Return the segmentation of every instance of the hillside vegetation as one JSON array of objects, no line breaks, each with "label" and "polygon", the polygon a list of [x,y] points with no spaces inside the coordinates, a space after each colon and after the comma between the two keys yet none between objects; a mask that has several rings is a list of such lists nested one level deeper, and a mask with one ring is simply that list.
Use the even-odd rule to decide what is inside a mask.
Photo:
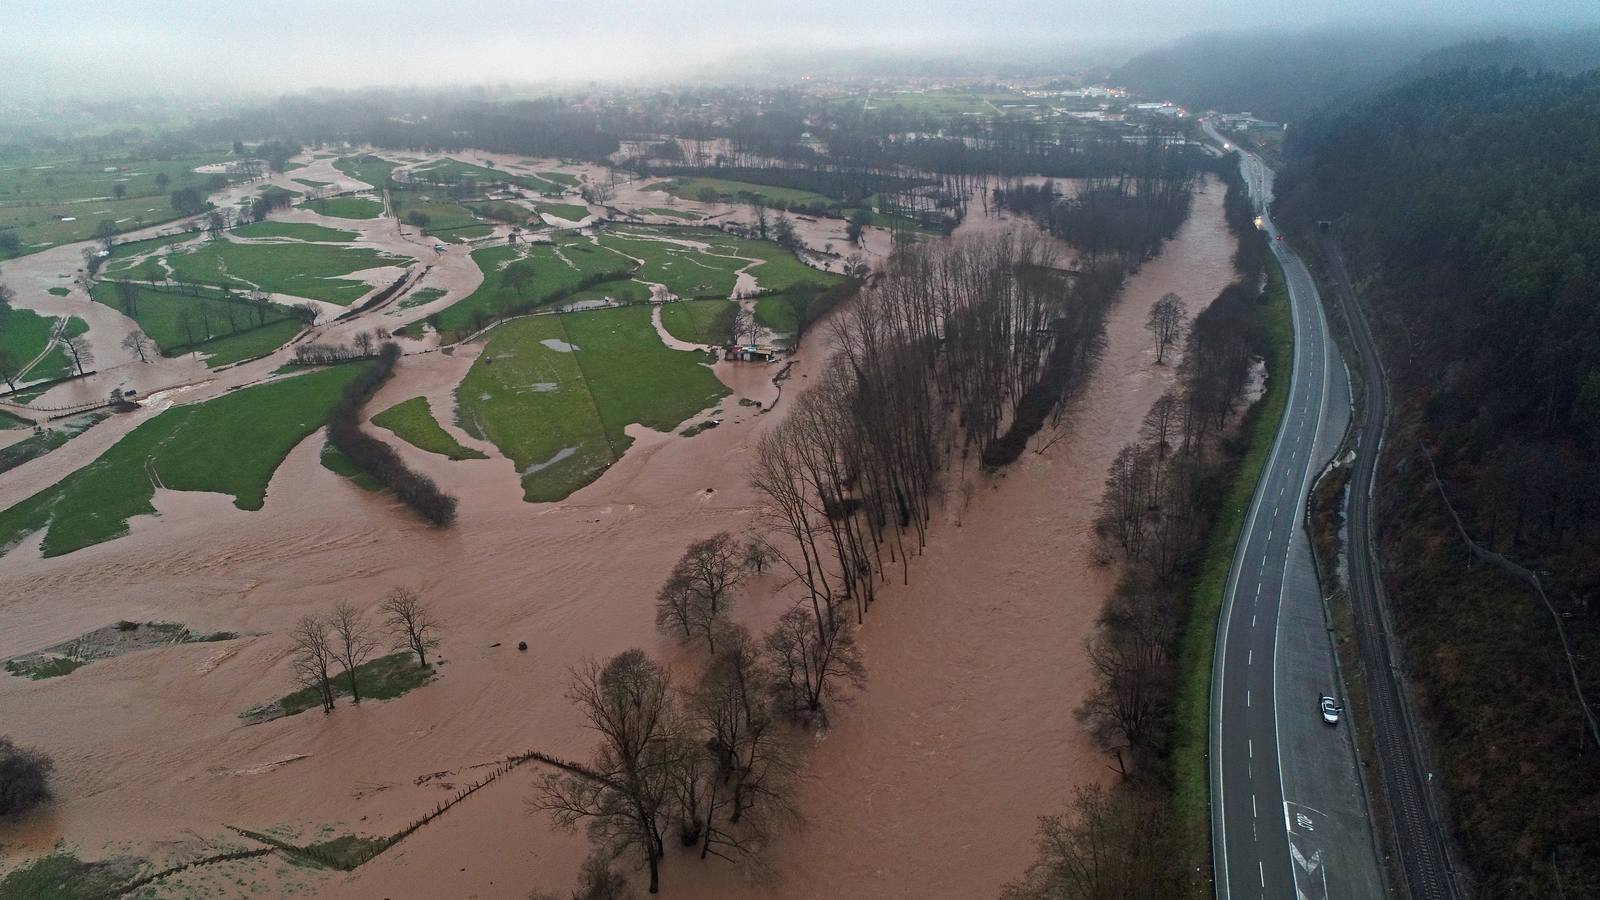
[{"label": "hillside vegetation", "polygon": [[1391,599],[1451,810],[1452,826],[1482,896],[1590,896],[1600,890],[1600,773],[1552,616],[1529,587],[1471,558],[1428,471],[1429,454],[1467,532],[1478,542],[1541,573],[1573,646],[1580,680],[1591,701],[1600,689],[1600,441],[1600,210],[1594,202],[1600,179],[1600,71],[1574,77],[1486,68],[1433,75],[1354,101],[1291,132],[1288,167],[1278,181],[1280,220],[1308,229],[1315,220],[1332,220],[1374,318],[1397,407],[1378,478],[1383,547]]}]

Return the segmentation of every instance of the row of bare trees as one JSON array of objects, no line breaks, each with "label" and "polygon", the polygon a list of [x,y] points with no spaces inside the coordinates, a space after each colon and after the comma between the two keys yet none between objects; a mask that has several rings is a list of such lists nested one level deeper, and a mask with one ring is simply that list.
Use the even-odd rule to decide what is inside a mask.
[{"label": "row of bare trees", "polygon": [[[1004,900],[1049,900],[1114,896],[1180,896],[1190,891],[1195,836],[1185,835],[1170,807],[1164,779],[1178,685],[1177,653],[1189,611],[1194,578],[1228,480],[1241,450],[1224,429],[1244,398],[1253,358],[1265,352],[1256,291],[1233,284],[1195,318],[1185,346],[1179,385],[1158,398],[1147,414],[1138,440],[1124,448],[1113,461],[1095,525],[1101,561],[1122,567],[1117,589],[1105,606],[1085,647],[1096,684],[1076,713],[1098,745],[1113,758],[1122,780],[1108,788],[1094,786],[1079,791],[1070,815],[1045,817],[1038,834],[1039,856],[1023,878],[1007,886]],[[1163,327],[1175,325],[1177,303],[1162,299],[1161,323],[1152,314],[1151,327],[1160,345]]]},{"label": "row of bare trees", "polygon": [[[325,714],[333,712],[340,677],[355,704],[361,703],[359,668],[370,660],[380,645],[380,636],[360,608],[348,601],[342,601],[328,615],[307,615],[297,622],[291,633],[294,672],[298,684],[317,691]],[[393,648],[416,653],[419,666],[427,667],[427,653],[437,647],[439,624],[430,607],[411,589],[399,587],[389,590],[378,607],[384,617],[380,627]]]}]

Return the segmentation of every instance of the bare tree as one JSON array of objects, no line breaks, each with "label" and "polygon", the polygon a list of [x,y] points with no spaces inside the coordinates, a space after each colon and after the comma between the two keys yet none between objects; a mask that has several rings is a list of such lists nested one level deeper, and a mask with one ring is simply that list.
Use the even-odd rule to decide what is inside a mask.
[{"label": "bare tree", "polygon": [[746,542],[744,552],[744,562],[747,572],[752,571],[759,576],[771,560],[771,555],[766,545],[758,539],[753,538]]},{"label": "bare tree", "polygon": [[743,627],[732,626],[724,637],[722,650],[717,653],[688,702],[689,713],[704,735],[699,749],[708,754],[711,771],[703,804],[704,818],[700,833],[702,858],[713,854],[732,860],[748,860],[766,845],[775,818],[797,816],[790,791],[798,768],[791,746],[779,730],[779,711],[774,708],[774,678],[760,648]]},{"label": "bare tree", "polygon": [[378,643],[371,637],[369,625],[363,614],[350,602],[343,601],[336,606],[330,622],[333,630],[333,654],[344,671],[354,703],[359,704],[361,700],[356,669],[370,658]]},{"label": "bare tree", "polygon": [[0,379],[5,382],[9,390],[15,390],[15,379],[20,373],[21,365],[18,361],[15,353],[8,349],[0,349]]},{"label": "bare tree", "polygon": [[[588,856],[580,868],[577,887],[568,897],[572,900],[630,900],[634,895],[625,875],[612,868],[608,857],[599,853]],[[552,892],[536,890],[529,894],[528,900],[562,900],[562,895]]]},{"label": "bare tree", "polygon": [[395,649],[408,649],[417,654],[420,666],[427,667],[427,652],[440,644],[437,635],[438,623],[428,605],[424,602],[416,591],[402,587],[395,587],[386,593],[380,605],[380,611],[386,615],[384,626],[394,641]]},{"label": "bare tree", "polygon": [[1186,305],[1179,295],[1169,292],[1158,299],[1151,308],[1147,318],[1146,326],[1156,340],[1157,364],[1163,364],[1168,350],[1177,344],[1182,337],[1188,317]]},{"label": "bare tree", "polygon": [[361,331],[354,335],[352,339],[352,343],[355,350],[360,356],[371,356],[374,345],[374,338],[370,331]]},{"label": "bare tree", "polygon": [[293,666],[297,681],[302,686],[316,690],[321,698],[325,715],[334,709],[334,698],[331,675],[335,660],[332,643],[329,636],[328,623],[318,616],[305,616],[298,621],[291,633],[293,656]]},{"label": "bare tree", "polygon": [[591,839],[605,854],[616,855],[631,850],[642,855],[650,873],[649,893],[659,892],[659,864],[664,852],[662,828],[671,801],[673,770],[681,758],[680,722],[673,707],[669,674],[638,649],[623,652],[603,665],[594,661],[574,672],[568,694],[601,740],[588,766],[546,775],[531,805],[551,813],[558,827],[571,828],[584,821]]},{"label": "bare tree", "polygon": [[87,338],[82,335],[75,335],[63,339],[61,343],[68,351],[73,359],[74,365],[80,376],[85,374],[85,364],[93,364],[93,358]]},{"label": "bare tree", "polygon": [[153,347],[152,341],[141,331],[137,329],[125,336],[121,343],[122,348],[136,355],[141,362],[148,362],[147,354]]},{"label": "bare tree", "polygon": [[118,299],[118,303],[124,314],[131,318],[137,315],[138,308],[139,290],[138,286],[131,282],[118,281],[113,283],[113,289]]},{"label": "bare tree", "polygon": [[1001,900],[1091,900],[1179,896],[1185,893],[1181,860],[1185,859],[1171,813],[1156,792],[1141,785],[1127,785],[1108,790],[1096,784],[1077,789],[1071,816],[1042,817],[1038,834],[1038,857],[1022,880],[1005,885]]},{"label": "bare tree", "polygon": [[1155,447],[1158,459],[1163,459],[1173,447],[1173,440],[1180,430],[1182,399],[1176,391],[1169,390],[1153,403],[1142,424],[1141,435]]},{"label": "bare tree", "polygon": [[691,543],[675,566],[658,595],[657,606],[657,624],[662,630],[673,631],[682,630],[685,638],[704,637],[711,651],[715,652],[716,625],[725,615],[732,602],[731,593],[745,578],[741,549],[730,533],[722,532],[707,539]]},{"label": "bare tree", "polygon": [[844,699],[841,682],[859,689],[865,682],[865,671],[848,619],[837,608],[826,608],[820,613],[802,602],[783,614],[763,640],[775,676],[772,689],[776,702],[792,716],[802,721],[827,722],[825,703]]}]

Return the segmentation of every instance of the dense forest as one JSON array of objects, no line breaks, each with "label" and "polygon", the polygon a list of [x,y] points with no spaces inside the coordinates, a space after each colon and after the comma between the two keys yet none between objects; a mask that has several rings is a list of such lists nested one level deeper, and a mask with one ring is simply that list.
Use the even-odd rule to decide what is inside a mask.
[{"label": "dense forest", "polygon": [[[1600,748],[1573,681],[1592,699],[1600,690],[1600,333],[1600,70],[1574,76],[1497,68],[1447,71],[1353,100],[1292,130],[1278,189],[1279,220],[1307,232],[1316,220],[1328,220],[1360,277],[1390,379],[1396,410],[1379,472],[1379,517],[1390,596],[1449,805],[1448,817],[1479,896],[1594,896],[1600,889]],[[1467,537],[1541,574],[1553,611],[1530,587],[1475,559],[1449,514],[1449,498]],[[1558,623],[1574,645],[1572,670],[1561,646]],[[1517,49],[1484,43],[1491,60]]]},{"label": "dense forest", "polygon": [[1600,36],[1592,31],[1555,34],[1542,32],[1472,40],[1463,29],[1423,28],[1397,31],[1324,29],[1295,32],[1200,33],[1138,55],[1115,71],[1112,80],[1142,95],[1171,99],[1195,110],[1249,111],[1273,121],[1295,122],[1318,108],[1370,89],[1379,89],[1467,65],[1490,65],[1571,73],[1600,65]]}]

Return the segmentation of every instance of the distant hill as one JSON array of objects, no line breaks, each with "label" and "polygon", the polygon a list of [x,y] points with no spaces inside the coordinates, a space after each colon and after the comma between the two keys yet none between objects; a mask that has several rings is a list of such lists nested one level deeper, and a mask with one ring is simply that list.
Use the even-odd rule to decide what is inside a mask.
[{"label": "distant hill", "polygon": [[1569,76],[1553,70],[1586,68],[1594,61],[1592,39],[1546,43],[1481,41],[1431,54],[1411,71],[1435,70],[1315,113],[1289,131],[1286,166],[1277,179],[1277,219],[1307,236],[1318,219],[1333,222],[1373,316],[1395,400],[1376,489],[1385,577],[1414,690],[1458,847],[1483,897],[1600,897],[1600,769],[1550,614],[1528,587],[1472,560],[1430,475],[1435,469],[1467,532],[1484,545],[1539,572],[1564,625],[1587,696],[1600,696],[1600,212],[1600,70]]},{"label": "distant hill", "polygon": [[1279,121],[1296,121],[1317,108],[1373,88],[1401,83],[1429,74],[1462,67],[1517,67],[1573,73],[1600,65],[1600,32],[1528,33],[1509,37],[1445,29],[1388,30],[1323,29],[1295,32],[1199,33],[1138,55],[1112,73],[1113,80],[1142,94],[1173,100],[1195,110],[1250,111],[1263,118]]}]

